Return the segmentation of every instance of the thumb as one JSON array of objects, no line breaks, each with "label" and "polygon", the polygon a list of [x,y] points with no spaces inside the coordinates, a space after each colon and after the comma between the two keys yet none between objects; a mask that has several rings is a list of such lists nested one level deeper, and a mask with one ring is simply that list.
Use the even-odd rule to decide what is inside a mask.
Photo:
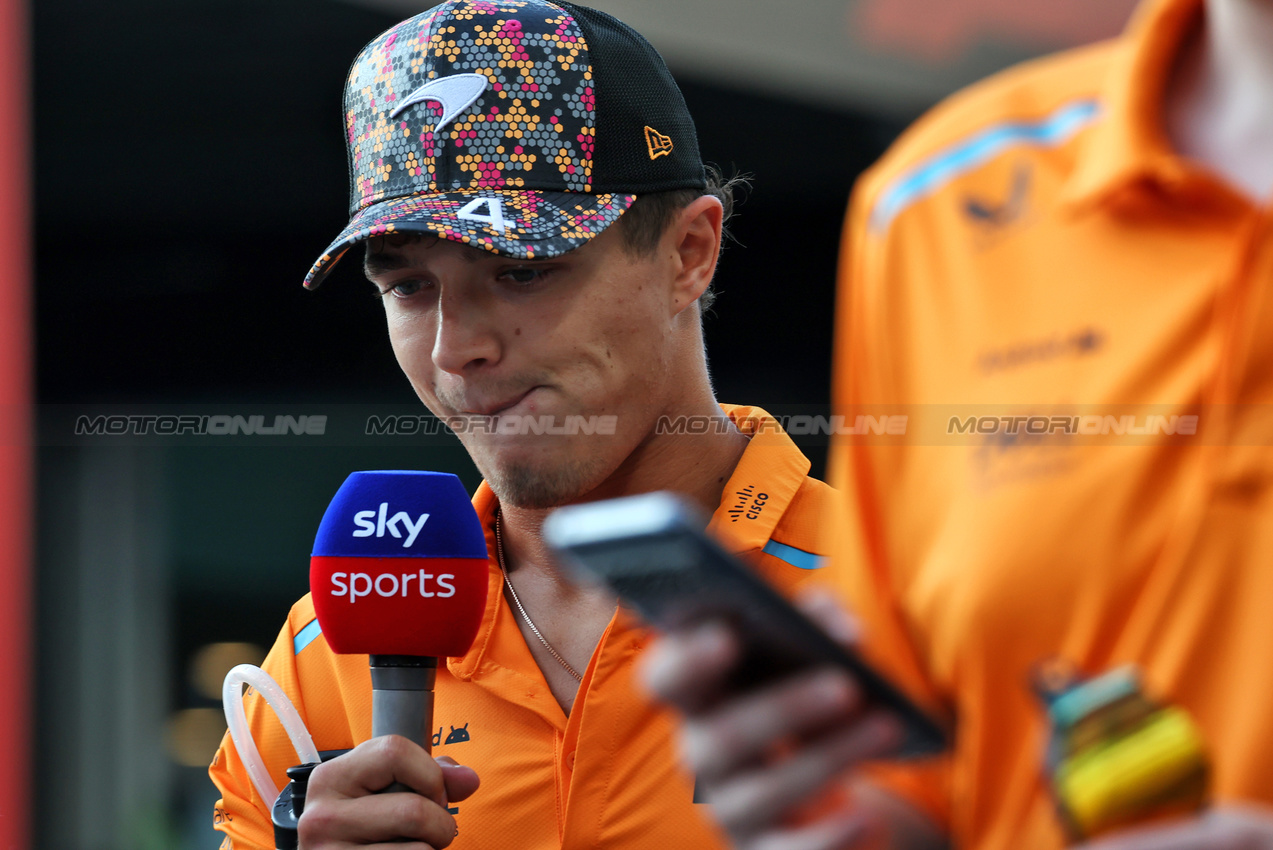
[{"label": "thumb", "polygon": [[474,770],[470,767],[458,764],[455,760],[448,756],[439,756],[434,759],[442,770],[447,803],[462,801],[472,795],[479,787],[480,779]]}]

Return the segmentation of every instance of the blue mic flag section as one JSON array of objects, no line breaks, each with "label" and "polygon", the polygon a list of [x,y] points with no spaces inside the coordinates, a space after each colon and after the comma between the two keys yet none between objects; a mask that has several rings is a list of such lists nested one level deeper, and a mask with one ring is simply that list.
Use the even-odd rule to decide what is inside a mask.
[{"label": "blue mic flag section", "polygon": [[312,555],[316,557],[486,559],[487,551],[484,531],[462,483],[454,474],[422,471],[393,470],[353,472],[344,482],[329,505],[318,530]]}]

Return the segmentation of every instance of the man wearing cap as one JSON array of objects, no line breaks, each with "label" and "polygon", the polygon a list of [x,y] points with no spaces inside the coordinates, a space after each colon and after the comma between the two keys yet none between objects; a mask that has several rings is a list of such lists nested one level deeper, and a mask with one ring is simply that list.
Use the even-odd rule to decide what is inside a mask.
[{"label": "man wearing cap", "polygon": [[[638,34],[605,14],[570,4],[527,0],[453,0],[381,34],[362,51],[350,71],[344,106],[352,191],[352,222],[312,268],[305,285],[316,287],[351,246],[366,245],[365,270],[383,298],[390,337],[400,365],[427,407],[443,420],[481,425],[527,418],[592,422],[591,433],[534,435],[481,426],[456,429],[485,479],[473,500],[488,535],[491,591],[485,618],[469,654],[450,660],[438,674],[433,758],[400,737],[369,742],[371,690],[366,659],[334,655],[319,632],[309,596],[296,603],[265,666],[295,703],[321,751],[357,748],[314,771],[300,828],[300,845],[310,850],[409,840],[417,846],[482,848],[718,848],[724,841],[675,756],[673,720],[635,686],[632,669],[649,636],[607,593],[562,582],[538,535],[545,512],[561,504],[661,489],[679,490],[713,515],[708,528],[785,594],[818,577],[823,561],[817,519],[831,509],[833,490],[807,477],[809,463],[763,410],[717,405],[709,382],[700,323],[717,259],[729,189],[705,173],[685,103],[657,53]],[[228,737],[210,771],[223,796],[214,821],[229,848],[273,847],[268,799],[260,799]],[[286,735],[261,700],[248,699],[252,733],[276,784],[296,759]],[[398,780],[419,793],[374,794]],[[668,424],[694,421],[690,434]]]},{"label": "man wearing cap", "polygon": [[[1121,38],[1014,68],[953,97],[916,124],[857,185],[846,230],[837,329],[835,412],[905,409],[912,432],[892,445],[844,442],[832,453],[831,474],[855,505],[862,569],[836,573],[852,580],[864,646],[893,677],[955,721],[955,746],[944,760],[875,770],[873,779],[942,828],[955,846],[977,850],[1059,847],[1098,835],[1105,850],[1273,847],[1273,615],[1273,455],[1270,450],[1273,361],[1273,4],[1266,0],[1149,0]],[[712,743],[746,741],[757,750],[800,729],[802,711],[786,712],[784,724],[762,723],[778,696],[770,694],[696,721],[692,734],[708,752]],[[695,694],[720,665],[674,643],[655,678],[668,696]],[[717,793],[736,796],[740,787],[789,788],[790,770],[759,776],[747,746],[713,758],[738,767],[708,778]],[[741,841],[765,833],[775,847],[809,847],[780,809],[776,817],[729,824]],[[850,764],[825,760],[802,793],[840,781]],[[816,735],[792,760],[821,752]]]}]

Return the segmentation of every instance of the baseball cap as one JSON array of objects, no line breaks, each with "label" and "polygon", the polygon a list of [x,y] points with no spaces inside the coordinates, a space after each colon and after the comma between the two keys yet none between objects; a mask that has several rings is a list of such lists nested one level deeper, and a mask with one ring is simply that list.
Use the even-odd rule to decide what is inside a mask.
[{"label": "baseball cap", "polygon": [[519,260],[555,257],[577,248],[615,222],[640,194],[706,186],[694,125],[683,98],[661,57],[641,35],[608,14],[570,3],[539,0],[451,0],[402,22],[373,40],[359,53],[350,70],[343,101],[351,196],[349,223],[311,268],[304,285],[314,289],[353,245],[374,236],[390,233],[428,233]]}]

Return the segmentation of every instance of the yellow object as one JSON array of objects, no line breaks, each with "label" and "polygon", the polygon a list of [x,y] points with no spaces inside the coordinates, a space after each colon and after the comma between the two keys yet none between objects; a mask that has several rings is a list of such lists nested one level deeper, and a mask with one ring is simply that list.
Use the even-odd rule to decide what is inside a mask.
[{"label": "yellow object", "polygon": [[1185,712],[1177,708],[1167,708],[1158,711],[1147,723],[1134,732],[1111,742],[1097,745],[1063,763],[1056,772],[1055,783],[1058,795],[1081,832],[1088,837],[1111,826],[1141,817],[1148,812],[1181,797],[1196,798],[1196,777],[1205,770],[1204,745],[1193,722]]}]

